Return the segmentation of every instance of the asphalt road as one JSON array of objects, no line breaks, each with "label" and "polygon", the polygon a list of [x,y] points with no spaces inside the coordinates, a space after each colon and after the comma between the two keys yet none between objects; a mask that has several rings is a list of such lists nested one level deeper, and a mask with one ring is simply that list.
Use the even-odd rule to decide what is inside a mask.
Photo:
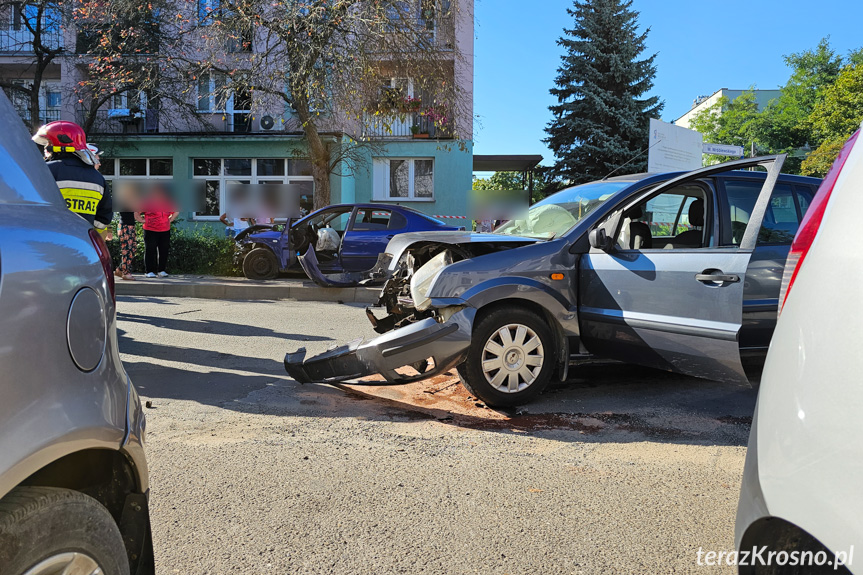
[{"label": "asphalt road", "polygon": [[623,365],[581,366],[570,382],[554,386],[526,410],[500,412],[479,404],[448,376],[405,387],[379,387],[371,380],[352,386],[299,385],[285,375],[281,361],[286,351],[304,344],[314,354],[335,343],[374,335],[360,306],[303,302],[243,302],[129,297],[118,301],[120,344],[126,366],[142,396],[150,401],[148,447],[152,486],[151,512],[159,573],[329,574],[448,573],[528,574],[604,573],[733,573],[735,569],[697,566],[697,550],[732,550],[734,517],[755,391]]}]

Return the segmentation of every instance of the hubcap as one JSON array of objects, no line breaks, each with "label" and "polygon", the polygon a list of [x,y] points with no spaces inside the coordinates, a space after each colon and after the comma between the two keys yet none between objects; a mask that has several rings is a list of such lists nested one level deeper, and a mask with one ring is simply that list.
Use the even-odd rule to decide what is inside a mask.
[{"label": "hubcap", "polygon": [[50,557],[42,561],[25,572],[24,575],[103,575],[103,572],[96,561],[88,555],[78,552],[65,552]]},{"label": "hubcap", "polygon": [[258,256],[253,263],[253,267],[257,273],[263,275],[268,274],[271,270],[272,266],[270,261],[264,256]]},{"label": "hubcap", "polygon": [[538,335],[530,328],[521,324],[509,324],[500,328],[489,337],[483,349],[482,358],[482,371],[488,383],[497,390],[504,393],[514,393],[522,391],[534,383],[542,369],[544,358],[544,350]]}]

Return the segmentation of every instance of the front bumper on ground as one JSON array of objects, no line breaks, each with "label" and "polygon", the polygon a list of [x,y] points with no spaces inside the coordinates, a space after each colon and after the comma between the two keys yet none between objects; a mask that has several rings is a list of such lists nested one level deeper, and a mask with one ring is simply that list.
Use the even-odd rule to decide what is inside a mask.
[{"label": "front bumper on ground", "polygon": [[[367,343],[360,340],[335,348],[317,356],[306,358],[306,348],[285,355],[284,364],[288,374],[300,383],[332,383],[381,373],[389,383],[407,383],[431,377],[451,369],[463,361],[468,351],[476,309],[468,307],[457,312],[448,321],[441,323],[430,317],[385,334]],[[428,359],[433,359],[433,367],[422,369],[415,375],[404,375],[396,372],[396,368],[421,365]]]}]

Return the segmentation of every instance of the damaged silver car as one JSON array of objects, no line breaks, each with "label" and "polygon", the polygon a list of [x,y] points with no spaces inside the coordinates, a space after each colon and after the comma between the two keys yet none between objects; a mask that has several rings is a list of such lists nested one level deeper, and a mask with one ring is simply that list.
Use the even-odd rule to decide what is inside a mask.
[{"label": "damaged silver car", "polygon": [[[565,381],[571,363],[599,358],[620,360],[721,381],[746,382],[742,357],[765,355],[773,329],[784,262],[794,233],[820,181],[816,179],[780,174],[785,155],[729,162],[683,174],[640,174],[617,177],[569,188],[531,206],[526,219],[507,222],[492,233],[450,232],[407,233],[393,237],[370,278],[385,279],[378,304],[365,312],[380,337],[368,342],[356,341],[307,359],[305,348],[285,355],[285,368],[299,382],[338,382],[378,373],[392,383],[416,381],[456,368],[467,390],[494,407],[525,403],[540,393],[554,377]],[[767,171],[738,171],[759,166]]]}]

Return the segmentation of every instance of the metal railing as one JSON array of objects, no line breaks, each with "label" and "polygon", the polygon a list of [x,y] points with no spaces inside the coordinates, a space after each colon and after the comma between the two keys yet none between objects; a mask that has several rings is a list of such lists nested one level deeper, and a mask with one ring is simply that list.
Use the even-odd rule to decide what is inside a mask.
[{"label": "metal railing", "polygon": [[[453,50],[455,46],[455,25],[453,17],[427,18],[394,19],[387,26],[387,31],[405,36],[406,40],[416,41],[420,45],[445,50]],[[405,32],[416,34],[414,38]]]},{"label": "metal railing", "polygon": [[[35,125],[40,125],[55,121],[60,121],[60,109],[54,109],[52,110],[39,110],[39,122]],[[35,127],[31,120],[31,113],[29,109],[17,108],[16,110],[20,117],[29,125]]]},{"label": "metal railing", "polygon": [[[11,54],[31,54],[35,52],[34,47],[34,36],[29,30],[23,27],[17,30],[10,28],[12,27],[0,25],[0,53]],[[60,30],[48,29],[42,31],[39,43],[43,49],[58,50],[62,45],[63,38]]]},{"label": "metal railing", "polygon": [[[98,110],[88,133],[97,134],[146,134],[159,132],[159,109],[147,109],[135,112],[128,110],[113,110]],[[87,111],[80,109],[77,120],[83,126],[87,120]]]},{"label": "metal railing", "polygon": [[385,139],[389,138],[410,139],[421,139],[425,138],[436,139],[449,139],[453,137],[451,131],[444,126],[436,126],[434,121],[430,117],[417,113],[409,114],[396,114],[389,116],[367,114],[364,119],[362,137],[368,139]]}]

